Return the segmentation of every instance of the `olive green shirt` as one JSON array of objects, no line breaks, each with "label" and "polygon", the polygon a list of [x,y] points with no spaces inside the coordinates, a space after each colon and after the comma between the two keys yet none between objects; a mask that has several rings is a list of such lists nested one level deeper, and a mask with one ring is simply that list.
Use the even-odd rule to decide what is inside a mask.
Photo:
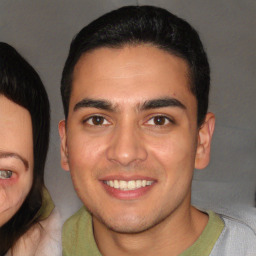
[{"label": "olive green shirt", "polygon": [[[98,249],[93,235],[92,218],[90,214],[84,206],[81,209],[66,221],[63,227],[62,236],[63,256],[102,256]],[[179,256],[209,256],[224,227],[224,223],[222,219],[218,215],[211,211],[208,212],[209,217],[209,221],[204,230],[200,236],[195,243]]]},{"label": "olive green shirt", "polygon": [[39,216],[39,221],[41,221],[49,217],[55,206],[49,193],[45,186],[43,189],[42,204],[42,205],[37,213],[34,218],[38,218]]}]

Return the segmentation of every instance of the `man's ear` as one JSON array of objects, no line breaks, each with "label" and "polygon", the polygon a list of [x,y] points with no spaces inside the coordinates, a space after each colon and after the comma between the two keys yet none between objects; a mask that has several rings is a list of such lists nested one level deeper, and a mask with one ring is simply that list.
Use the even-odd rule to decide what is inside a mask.
[{"label": "man's ear", "polygon": [[203,124],[199,129],[197,147],[195,161],[195,168],[197,169],[201,169],[205,168],[208,164],[210,160],[210,152],[211,142],[214,130],[215,124],[215,117],[213,113],[207,113],[205,120]]},{"label": "man's ear", "polygon": [[68,154],[68,152],[66,142],[66,124],[65,120],[61,120],[63,121],[60,121],[58,126],[59,132],[61,143],[60,147],[61,159],[61,166],[64,170],[69,171]]}]

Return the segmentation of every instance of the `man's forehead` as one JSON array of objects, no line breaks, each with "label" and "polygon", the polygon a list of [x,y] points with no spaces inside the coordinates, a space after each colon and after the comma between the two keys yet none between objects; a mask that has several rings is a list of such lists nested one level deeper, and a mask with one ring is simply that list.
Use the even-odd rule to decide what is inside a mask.
[{"label": "man's forehead", "polygon": [[80,101],[87,98],[99,100],[105,100],[111,102],[112,105],[118,104],[118,100],[122,97],[122,101],[135,101],[132,103],[143,105],[146,101],[170,97],[182,102],[184,94],[188,94],[189,97],[193,96],[189,88],[189,83],[188,66],[184,60],[176,56],[170,54],[151,46],[137,46],[117,49],[107,48],[103,48],[97,49],[87,54],[83,55],[77,64],[74,72],[71,96],[73,108]]},{"label": "man's forehead", "polygon": [[[148,68],[147,62],[151,62],[151,64],[155,60],[161,61],[168,70],[168,63],[171,62],[176,64],[176,68],[182,70],[187,76],[190,72],[189,66],[186,60],[166,50],[160,48],[152,44],[142,44],[132,45],[126,44],[126,45],[114,48],[112,47],[101,47],[94,49],[82,54],[74,67],[73,78],[74,80],[79,72],[84,72],[84,66],[89,67],[90,70],[99,71],[102,75],[106,74],[106,70],[99,69],[104,65],[111,65],[115,61],[119,61],[118,70],[119,74],[115,74],[114,78],[128,78],[126,70],[131,70],[132,75],[138,76],[142,75],[142,69],[145,73],[145,64]],[[152,70],[148,70],[149,73]]]}]

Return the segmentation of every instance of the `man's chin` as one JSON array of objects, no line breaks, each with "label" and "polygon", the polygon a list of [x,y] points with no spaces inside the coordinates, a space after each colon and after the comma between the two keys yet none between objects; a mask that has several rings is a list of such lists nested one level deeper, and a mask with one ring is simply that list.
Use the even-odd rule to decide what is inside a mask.
[{"label": "man's chin", "polygon": [[123,217],[119,219],[117,218],[108,218],[110,219],[102,218],[97,218],[97,220],[95,221],[99,222],[99,224],[116,233],[125,234],[136,234],[141,233],[151,228],[157,224],[157,223],[151,221],[146,219],[145,217],[141,217],[139,218],[138,216],[131,218],[131,216],[128,217],[130,218],[123,218]]}]

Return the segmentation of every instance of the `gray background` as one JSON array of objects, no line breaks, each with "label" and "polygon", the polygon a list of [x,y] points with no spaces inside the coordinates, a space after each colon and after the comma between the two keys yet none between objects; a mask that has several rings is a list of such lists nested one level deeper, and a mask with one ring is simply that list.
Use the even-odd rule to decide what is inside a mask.
[{"label": "gray background", "polygon": [[213,1],[197,0],[192,1],[184,0],[149,0],[145,1],[111,0],[78,1],[59,0],[55,1],[45,0],[21,1],[15,0],[0,0],[0,40],[11,44],[34,66],[39,73],[47,89],[51,105],[51,140],[45,174],[45,181],[60,212],[63,220],[79,208],[81,203],[74,192],[69,173],[62,171],[60,166],[58,122],[64,117],[59,90],[61,73],[68,51],[71,40],[78,31],[91,21],[106,12],[125,5],[144,4],[161,6],[190,22],[199,32],[209,57],[212,73],[210,104],[210,110],[216,114],[217,120],[215,133],[212,148],[212,157],[210,165],[204,170],[196,171],[193,183],[193,202],[198,206],[229,210],[247,207],[253,210],[256,184],[256,121],[255,113],[256,107],[255,98],[256,94],[255,75],[256,62],[255,57],[256,38],[255,34],[256,20],[256,0],[217,0]]}]

